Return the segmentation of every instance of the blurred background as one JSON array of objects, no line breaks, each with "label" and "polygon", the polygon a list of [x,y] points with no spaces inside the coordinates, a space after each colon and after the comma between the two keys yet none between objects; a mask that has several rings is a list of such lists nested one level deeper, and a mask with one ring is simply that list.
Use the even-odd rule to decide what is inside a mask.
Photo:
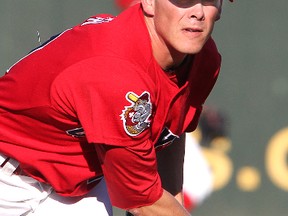
[{"label": "blurred background", "polygon": [[[193,212],[193,216],[212,216],[216,215],[227,216],[287,216],[288,208],[288,126],[287,122],[288,88],[287,62],[288,46],[287,40],[288,36],[287,18],[288,4],[286,0],[271,1],[265,0],[256,0],[250,1],[236,0],[233,4],[225,2],[221,21],[216,24],[214,36],[223,59],[222,71],[214,90],[205,104],[209,107],[215,107],[228,117],[227,132],[224,142],[220,143],[217,147],[211,145],[205,147],[206,154],[213,171],[214,179],[214,192],[200,205]],[[81,22],[90,16],[99,13],[108,13],[117,15],[120,11],[112,0],[67,0],[63,1],[55,0],[1,0],[0,7],[0,71],[1,75],[14,63],[39,44],[38,31],[42,42],[54,35]],[[115,207],[115,215],[120,216],[124,213]]]}]

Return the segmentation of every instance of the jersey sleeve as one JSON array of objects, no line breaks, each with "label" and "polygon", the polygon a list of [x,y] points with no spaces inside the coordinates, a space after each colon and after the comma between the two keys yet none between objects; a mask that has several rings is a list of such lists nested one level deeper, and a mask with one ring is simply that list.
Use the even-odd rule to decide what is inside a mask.
[{"label": "jersey sleeve", "polygon": [[145,71],[122,59],[110,58],[98,56],[78,63],[69,68],[59,76],[53,85],[52,91],[55,108],[78,120],[85,132],[87,139],[89,143],[94,143],[100,161],[107,185],[108,191],[113,205],[123,209],[127,209],[151,204],[158,200],[163,192],[160,179],[157,170],[156,157],[152,142],[150,139],[150,123],[153,111],[153,81],[146,75]]},{"label": "jersey sleeve", "polygon": [[163,191],[160,178],[157,171],[155,151],[151,143],[148,140],[143,143],[127,147],[121,147],[98,145],[96,147],[98,155],[101,155],[102,167],[107,185],[108,192],[113,206],[123,209],[130,209],[150,205],[157,201],[162,195]]},{"label": "jersey sleeve", "polygon": [[69,116],[79,122],[80,127],[83,127],[86,137],[89,143],[98,143],[119,146],[133,145],[141,142],[149,138],[150,134],[150,123],[153,110],[152,106],[153,94],[151,91],[152,87],[151,85],[152,81],[147,81],[148,77],[141,70],[125,60],[109,57],[96,56],[78,63],[66,69],[54,82],[51,93],[54,106],[58,110]]}]

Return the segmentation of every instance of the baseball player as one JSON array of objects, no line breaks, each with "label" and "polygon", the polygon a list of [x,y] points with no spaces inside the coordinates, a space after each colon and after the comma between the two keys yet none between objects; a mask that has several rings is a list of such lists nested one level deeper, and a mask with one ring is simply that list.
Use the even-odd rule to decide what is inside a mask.
[{"label": "baseball player", "polygon": [[[213,191],[213,174],[207,160],[202,151],[200,144],[196,138],[194,137],[192,133],[188,133],[186,136],[182,136],[181,138],[174,141],[175,144],[170,146],[162,151],[158,151],[157,153],[158,171],[161,177],[162,187],[174,195],[177,200],[190,212],[191,212],[205,200]],[[116,5],[122,10],[134,5],[141,0],[115,0]],[[203,140],[205,140],[212,135],[212,132],[208,133],[203,133]],[[207,122],[205,117],[200,118],[200,127],[202,122]],[[174,166],[174,170],[172,173],[169,167]],[[130,215],[127,211],[126,215]],[[215,133],[216,128],[213,128]],[[207,113],[207,109],[205,113]]]},{"label": "baseball player", "polygon": [[222,0],[187,1],[141,0],[141,4],[137,4],[115,17],[105,14],[93,16],[82,23],[61,33],[27,55],[12,66],[0,80],[0,120],[1,124],[0,141],[1,166],[0,173],[0,215],[79,215],[85,210],[85,215],[112,215],[111,204],[135,215],[162,215],[185,216],[190,214],[167,190],[163,189],[157,169],[156,152],[170,144],[184,133],[195,129],[204,102],[214,86],[220,70],[221,57],[211,36],[215,21],[219,19],[222,4]]}]

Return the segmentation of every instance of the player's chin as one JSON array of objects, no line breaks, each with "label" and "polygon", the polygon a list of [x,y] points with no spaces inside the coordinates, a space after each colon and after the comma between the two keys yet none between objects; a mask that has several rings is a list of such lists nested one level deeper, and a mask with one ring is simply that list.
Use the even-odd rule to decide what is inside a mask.
[{"label": "player's chin", "polygon": [[184,44],[183,49],[184,53],[191,54],[196,54],[200,52],[203,48],[210,37],[202,37],[204,38],[199,38],[199,40],[195,40],[195,41],[189,43],[189,41],[186,45],[186,47]]},{"label": "player's chin", "polygon": [[203,43],[199,44],[197,44],[193,45],[195,44],[192,45],[190,44],[182,47],[184,48],[180,49],[180,52],[185,54],[189,54],[193,55],[199,53],[202,49],[205,43],[201,44]]}]

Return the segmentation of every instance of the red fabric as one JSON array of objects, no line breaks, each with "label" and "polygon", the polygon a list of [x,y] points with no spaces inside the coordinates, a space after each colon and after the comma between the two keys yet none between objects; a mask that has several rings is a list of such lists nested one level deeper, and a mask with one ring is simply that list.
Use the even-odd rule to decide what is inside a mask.
[{"label": "red fabric", "polygon": [[[107,185],[113,205],[123,208],[129,208],[150,204],[156,201],[162,194],[161,182],[156,171],[154,145],[158,145],[162,130],[166,128],[171,136],[178,136],[186,131],[195,129],[202,107],[216,80],[220,69],[220,56],[212,39],[208,41],[202,52],[195,56],[193,64],[186,63],[181,70],[190,70],[188,79],[180,89],[176,83],[172,82],[153,58],[149,35],[145,25],[141,8],[137,5],[128,9],[113,20],[111,16],[101,15],[92,17],[81,24],[63,33],[52,41],[28,55],[12,67],[8,73],[0,79],[0,152],[17,159],[25,171],[38,180],[50,183],[58,193],[67,196],[76,196],[86,193],[91,185],[87,184],[87,180],[103,175],[107,176]],[[148,91],[153,113],[147,119],[147,128],[134,136],[128,135],[122,111],[132,106],[133,102],[125,97],[129,91],[139,96]],[[102,144],[106,146],[103,151]]]},{"label": "red fabric", "polygon": [[96,146],[100,149],[101,155],[101,160],[103,163],[103,171],[105,176],[105,180],[108,182],[108,192],[111,194],[110,199],[113,204],[120,208],[129,209],[141,206],[151,205],[162,196],[163,191],[160,178],[158,174],[157,169],[155,150],[151,142],[148,140],[145,142],[132,146],[122,148],[111,146]]},{"label": "red fabric", "polygon": [[188,196],[184,191],[183,197],[184,195],[184,207],[188,210],[186,211],[192,212],[195,208],[196,207],[195,202],[190,198],[192,197]]},{"label": "red fabric", "polygon": [[137,2],[139,1],[131,0],[115,0],[116,5],[120,8],[123,9],[125,9],[129,7],[129,5],[130,7],[132,3]]}]

